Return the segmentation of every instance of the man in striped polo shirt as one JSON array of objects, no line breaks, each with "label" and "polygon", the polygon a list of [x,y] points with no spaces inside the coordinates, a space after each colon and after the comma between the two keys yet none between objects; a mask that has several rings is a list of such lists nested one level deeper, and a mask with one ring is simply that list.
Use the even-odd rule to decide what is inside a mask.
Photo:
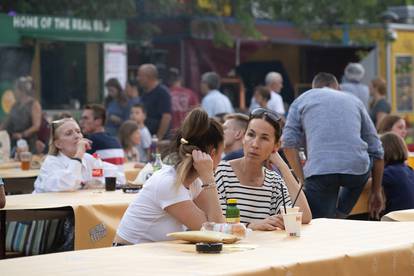
[{"label": "man in striped polo shirt", "polygon": [[85,105],[80,122],[81,129],[86,138],[92,141],[91,149],[87,152],[91,154],[97,153],[103,161],[117,165],[122,167],[124,162],[124,153],[122,148],[118,140],[114,137],[105,132],[104,126],[106,117],[106,113],[105,108],[101,105],[97,104]]}]

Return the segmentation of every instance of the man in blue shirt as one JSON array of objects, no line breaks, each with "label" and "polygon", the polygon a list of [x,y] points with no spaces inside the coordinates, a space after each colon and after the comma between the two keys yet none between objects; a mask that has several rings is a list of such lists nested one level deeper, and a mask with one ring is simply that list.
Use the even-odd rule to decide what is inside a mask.
[{"label": "man in blue shirt", "polygon": [[247,127],[249,121],[249,117],[247,115],[239,113],[229,114],[229,115],[225,116],[225,121],[223,125],[224,141],[224,151],[225,155],[223,160],[229,161],[235,159],[240,158],[244,156],[243,147],[243,140]]},{"label": "man in blue shirt", "polygon": [[158,71],[154,64],[144,64],[139,67],[137,75],[137,79],[139,83],[143,88],[144,92],[141,97],[141,99],[147,113],[145,124],[152,135],[156,135],[159,140],[167,138],[172,117],[171,112],[171,97],[168,89],[166,86],[162,85],[158,77]]},{"label": "man in blue shirt", "polygon": [[219,114],[225,114],[233,112],[233,107],[228,97],[220,92],[219,90],[221,82],[220,78],[218,74],[214,72],[207,72],[202,75],[201,80],[201,92],[204,96],[201,103],[201,107],[207,112],[210,117],[213,117]]},{"label": "man in blue shirt", "polygon": [[[375,128],[362,102],[352,95],[338,91],[338,82],[332,74],[320,73],[314,78],[313,88],[300,96],[291,105],[282,137],[282,146],[289,162],[299,179],[305,183],[305,192],[314,217],[345,217],[349,214],[359,197],[370,175],[371,163],[373,159],[372,174],[372,190],[369,202],[371,216],[378,217],[383,208],[383,202],[381,192],[381,184],[384,164],[383,159],[383,149]],[[307,152],[307,160],[303,170],[299,162],[298,148],[306,146]]]},{"label": "man in blue shirt", "polygon": [[91,154],[97,153],[103,161],[117,165],[122,167],[124,162],[124,152],[118,140],[113,136],[112,136],[105,131],[104,125],[106,117],[106,113],[105,108],[101,105],[97,104],[85,105],[80,122],[80,126],[84,135],[88,139],[92,141],[91,149],[87,152]]}]

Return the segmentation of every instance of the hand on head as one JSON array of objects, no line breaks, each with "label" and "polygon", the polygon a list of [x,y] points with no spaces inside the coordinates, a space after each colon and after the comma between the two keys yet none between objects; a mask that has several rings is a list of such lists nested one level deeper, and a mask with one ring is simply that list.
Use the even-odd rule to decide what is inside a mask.
[{"label": "hand on head", "polygon": [[200,178],[203,182],[209,182],[214,181],[213,168],[213,161],[210,155],[206,153],[199,150],[193,150],[192,153],[193,162],[193,166],[197,172]]}]

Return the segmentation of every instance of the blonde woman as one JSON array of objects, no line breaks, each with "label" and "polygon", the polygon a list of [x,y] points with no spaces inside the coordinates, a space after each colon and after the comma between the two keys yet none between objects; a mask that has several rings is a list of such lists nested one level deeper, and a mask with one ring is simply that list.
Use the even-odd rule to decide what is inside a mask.
[{"label": "blonde woman", "polygon": [[[51,134],[48,155],[43,163],[38,177],[35,182],[35,192],[48,192],[71,191],[78,190],[84,188],[94,188],[99,187],[99,183],[95,182],[92,176],[92,169],[96,158],[86,152],[90,147],[90,141],[84,138],[77,122],[71,118],[65,118],[60,120],[52,122],[51,129]],[[116,171],[117,167],[109,163],[103,162],[104,170],[108,169]],[[123,176],[121,172],[117,172],[118,181],[124,182]]]},{"label": "blonde woman", "polygon": [[213,173],[214,169],[219,163],[223,149],[223,131],[221,125],[213,119],[209,118],[207,113],[200,109],[196,109],[189,113],[177,133],[172,146],[170,156],[174,166],[165,165],[147,181],[135,200],[130,205],[124,215],[118,228],[114,242],[115,246],[167,240],[167,233],[187,230],[185,229],[199,230],[204,222],[208,221],[219,222],[224,222],[220,206]]}]

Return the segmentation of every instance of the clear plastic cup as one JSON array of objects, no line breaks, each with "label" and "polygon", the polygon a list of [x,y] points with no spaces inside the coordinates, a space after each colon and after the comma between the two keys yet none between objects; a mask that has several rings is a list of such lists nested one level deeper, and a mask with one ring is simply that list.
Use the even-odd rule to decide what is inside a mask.
[{"label": "clear plastic cup", "polygon": [[19,154],[21,165],[21,169],[24,170],[29,170],[31,166],[31,164],[32,154],[29,152],[22,152]]},{"label": "clear plastic cup", "polygon": [[295,212],[297,213],[292,213],[282,214],[284,222],[285,229],[288,236],[299,237],[301,236],[302,216],[302,212]]}]

